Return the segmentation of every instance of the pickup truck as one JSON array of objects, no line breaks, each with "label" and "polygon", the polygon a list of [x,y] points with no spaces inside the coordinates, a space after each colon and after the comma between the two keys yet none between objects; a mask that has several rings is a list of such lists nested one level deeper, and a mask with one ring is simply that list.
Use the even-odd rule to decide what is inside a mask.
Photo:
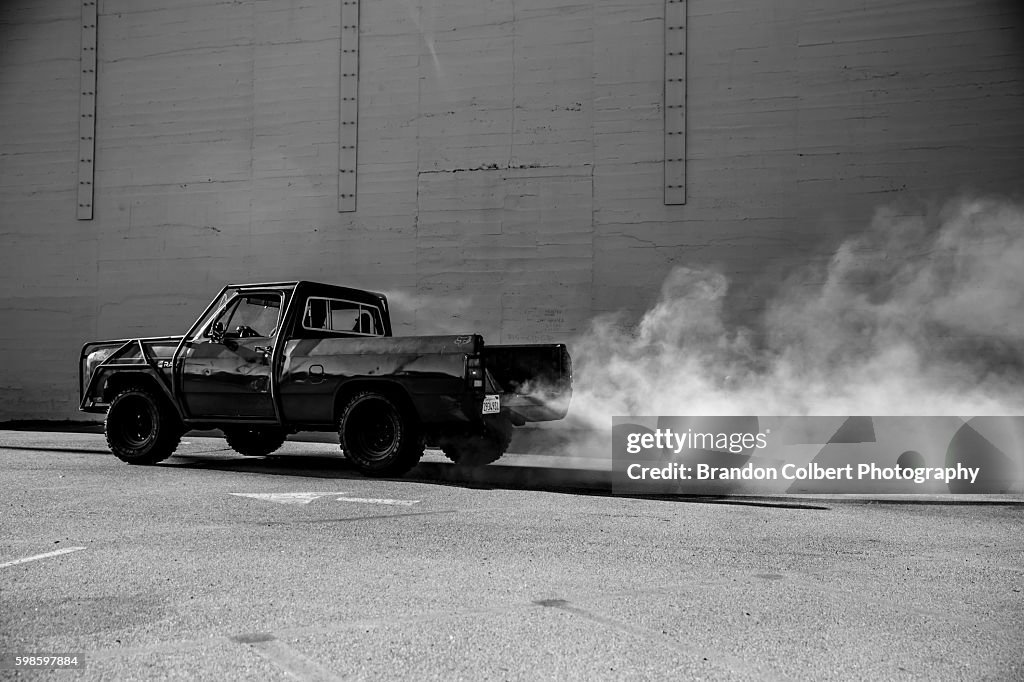
[{"label": "pickup truck", "polygon": [[509,445],[514,425],[564,418],[572,390],[571,359],[564,344],[487,346],[480,335],[471,333],[445,336],[393,337],[387,298],[379,293],[307,281],[226,285],[184,335],[85,343],[80,355],[80,410],[106,414],[104,430],[108,446],[117,457],[130,464],[154,464],[171,456],[186,431],[193,429],[221,429],[229,446],[243,455],[266,456],[280,448],[288,434],[303,431],[337,431],[343,453],[364,475],[399,477],[417,464],[427,446],[439,448],[458,465],[477,466],[498,460]]}]

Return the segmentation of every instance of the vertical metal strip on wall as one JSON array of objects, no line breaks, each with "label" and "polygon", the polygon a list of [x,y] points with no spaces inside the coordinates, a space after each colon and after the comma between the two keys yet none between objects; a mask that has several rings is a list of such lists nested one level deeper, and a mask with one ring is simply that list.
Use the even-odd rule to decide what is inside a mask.
[{"label": "vertical metal strip on wall", "polygon": [[664,204],[686,204],[686,68],[687,0],[666,0],[665,10],[664,113]]},{"label": "vertical metal strip on wall", "polygon": [[77,219],[90,221],[93,217],[94,189],[95,129],[97,68],[97,0],[83,0],[82,5],[80,100],[78,173],[77,200]]},{"label": "vertical metal strip on wall", "polygon": [[358,110],[359,42],[359,0],[341,0],[341,35],[339,115],[339,185],[338,208],[339,212],[350,212],[356,210]]}]

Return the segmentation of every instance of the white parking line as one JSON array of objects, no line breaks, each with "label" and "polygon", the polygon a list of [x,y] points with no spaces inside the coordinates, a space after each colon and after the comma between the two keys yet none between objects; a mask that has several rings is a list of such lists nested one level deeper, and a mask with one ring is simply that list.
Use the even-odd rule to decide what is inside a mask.
[{"label": "white parking line", "polygon": [[403,500],[379,498],[359,498],[339,497],[336,501],[356,503],[375,504],[405,506],[411,506],[420,502],[419,500]]},{"label": "white parking line", "polygon": [[[243,493],[231,492],[230,495],[261,500],[283,504],[306,505],[322,497],[344,496],[350,494],[346,492],[300,492],[278,493]],[[421,500],[405,500],[385,498],[367,498],[337,497],[336,501],[356,503],[401,506],[410,506],[418,504]]]},{"label": "white parking line", "polygon": [[42,559],[61,555],[77,551],[86,549],[86,547],[69,547],[42,554],[15,560],[3,563],[0,563],[0,568],[3,568],[15,565]]},{"label": "white parking line", "polygon": [[246,497],[284,504],[307,504],[321,497],[340,495],[347,494],[343,492],[293,492],[289,493],[229,493],[230,495]]}]

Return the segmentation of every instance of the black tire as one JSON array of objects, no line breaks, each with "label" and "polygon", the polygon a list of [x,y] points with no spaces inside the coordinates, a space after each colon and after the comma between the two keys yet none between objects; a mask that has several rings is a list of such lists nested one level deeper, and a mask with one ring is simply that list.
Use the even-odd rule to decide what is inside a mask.
[{"label": "black tire", "polygon": [[271,454],[282,446],[286,439],[286,432],[278,426],[240,426],[222,427],[227,444],[238,453],[247,456],[265,456]]},{"label": "black tire", "polygon": [[513,427],[510,421],[505,418],[499,418],[487,423],[484,433],[444,436],[439,443],[443,453],[453,462],[461,466],[470,467],[484,466],[500,459],[510,445]]},{"label": "black tire", "polygon": [[184,432],[180,419],[164,398],[152,388],[136,386],[124,389],[114,397],[108,409],[104,426],[105,437],[109,447],[115,456],[128,464],[150,465],[165,460],[173,454]]},{"label": "black tire", "polygon": [[362,392],[355,395],[346,405],[339,420],[339,438],[341,447],[347,457],[364,475],[379,477],[401,476],[415,466],[423,455],[424,447],[422,435],[417,420],[401,408],[388,396],[374,392]]}]

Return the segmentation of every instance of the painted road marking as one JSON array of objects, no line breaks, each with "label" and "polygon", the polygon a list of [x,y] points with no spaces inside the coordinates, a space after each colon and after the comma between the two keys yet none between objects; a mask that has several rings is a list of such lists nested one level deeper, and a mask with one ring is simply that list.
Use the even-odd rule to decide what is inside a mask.
[{"label": "painted road marking", "polygon": [[[351,494],[346,492],[295,492],[291,493],[228,493],[235,496],[245,497],[283,504],[307,504],[322,497],[345,496]],[[421,500],[405,500],[385,498],[367,498],[337,497],[336,501],[355,503],[401,506],[411,506],[417,504]]]},{"label": "painted road marking", "polygon": [[229,493],[229,494],[242,497],[246,497],[284,504],[307,504],[321,497],[344,495],[348,493],[342,492],[295,492],[293,493]]},{"label": "painted road marking", "polygon": [[86,547],[69,547],[42,554],[15,560],[8,562],[0,563],[0,568],[3,568],[15,565],[42,559],[66,554],[77,551],[86,549]]},{"label": "painted road marking", "polygon": [[342,497],[335,500],[342,502],[389,505],[404,506],[411,506],[420,502],[420,500],[404,500],[381,498],[356,498]]}]

